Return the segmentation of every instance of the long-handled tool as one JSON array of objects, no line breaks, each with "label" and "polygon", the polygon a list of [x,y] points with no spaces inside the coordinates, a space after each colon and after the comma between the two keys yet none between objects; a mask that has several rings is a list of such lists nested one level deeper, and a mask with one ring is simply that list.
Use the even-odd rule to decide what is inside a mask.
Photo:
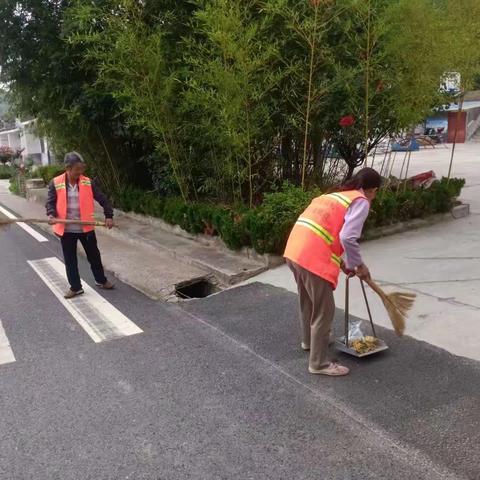
[{"label": "long-handled tool", "polygon": [[[0,228],[7,227],[12,224],[17,223],[31,223],[50,224],[50,219],[26,218],[15,218],[13,219],[9,218],[4,219],[0,219]],[[95,221],[87,221],[64,219],[55,219],[55,223],[66,224],[72,224],[90,226],[106,227],[105,222]]]},{"label": "long-handled tool", "polygon": [[405,322],[408,312],[412,307],[417,294],[402,292],[393,292],[386,294],[372,279],[368,279],[366,282],[374,292],[379,295],[387,311],[395,331],[397,335],[402,336],[405,330]]}]

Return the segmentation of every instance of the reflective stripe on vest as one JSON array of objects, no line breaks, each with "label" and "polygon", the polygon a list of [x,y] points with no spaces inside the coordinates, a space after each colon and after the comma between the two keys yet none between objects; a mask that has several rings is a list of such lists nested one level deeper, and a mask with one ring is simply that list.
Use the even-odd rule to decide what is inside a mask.
[{"label": "reflective stripe on vest", "polygon": [[326,194],[325,197],[327,197],[331,198],[335,200],[345,207],[347,208],[351,205],[352,201],[351,199],[341,193],[329,193],[331,194]]},{"label": "reflective stripe on vest", "polygon": [[293,228],[288,240],[284,256],[314,274],[330,282],[335,289],[338,282],[343,251],[339,236],[344,223],[346,212],[354,200],[365,197],[362,191],[348,191],[344,192],[336,192],[316,197],[298,219]]},{"label": "reflective stripe on vest", "polygon": [[[333,242],[333,236],[329,233],[322,227],[311,220],[300,217],[296,224],[307,227],[308,228],[321,238],[330,246]],[[332,262],[341,267],[341,258],[333,253],[332,252],[331,257]]]},{"label": "reflective stripe on vest", "polygon": [[[81,176],[78,183],[79,191],[79,196],[80,216],[82,221],[94,221],[94,199],[91,180],[87,177]],[[57,201],[56,205],[57,215],[59,219],[67,219],[67,183],[66,174],[62,174],[53,180],[57,195]],[[53,228],[55,233],[59,236],[63,236],[65,231],[65,224],[55,224]],[[86,233],[94,230],[94,226],[84,225],[82,228],[83,232]]]},{"label": "reflective stripe on vest", "polygon": [[300,216],[296,223],[304,226],[308,228],[316,234],[325,240],[326,243],[330,245],[332,244],[334,239],[332,235],[328,231],[318,224],[312,220]]},{"label": "reflective stripe on vest", "polygon": [[339,266],[341,266],[342,258],[338,256],[333,253],[332,252],[331,257],[332,261]]}]

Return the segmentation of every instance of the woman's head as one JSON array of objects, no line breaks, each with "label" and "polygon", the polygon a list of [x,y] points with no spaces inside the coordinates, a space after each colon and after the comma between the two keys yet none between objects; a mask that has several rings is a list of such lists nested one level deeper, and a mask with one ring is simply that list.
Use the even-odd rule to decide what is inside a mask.
[{"label": "woman's head", "polygon": [[342,186],[342,191],[353,190],[363,190],[368,200],[371,201],[375,198],[376,194],[382,183],[382,179],[380,174],[372,168],[366,167],[357,172],[353,177],[345,182]]}]

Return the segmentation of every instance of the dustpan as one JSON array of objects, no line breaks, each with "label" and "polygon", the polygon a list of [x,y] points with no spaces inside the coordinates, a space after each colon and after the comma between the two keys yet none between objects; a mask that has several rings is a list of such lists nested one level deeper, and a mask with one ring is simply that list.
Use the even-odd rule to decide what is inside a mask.
[{"label": "dustpan", "polygon": [[377,337],[369,304],[364,283],[360,278],[361,287],[367,310],[373,336],[377,339],[377,345],[375,349],[368,352],[360,353],[350,346],[348,337],[350,324],[349,305],[349,295],[350,279],[348,276],[346,280],[345,297],[345,313],[344,336],[336,339],[335,344],[336,348],[344,353],[360,358],[376,354],[386,350],[389,348],[385,342]]}]

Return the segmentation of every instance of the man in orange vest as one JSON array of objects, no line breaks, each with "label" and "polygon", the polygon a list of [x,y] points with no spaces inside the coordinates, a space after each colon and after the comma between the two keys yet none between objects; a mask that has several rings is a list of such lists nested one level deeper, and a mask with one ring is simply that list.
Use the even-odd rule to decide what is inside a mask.
[{"label": "man in orange vest", "polygon": [[[371,168],[364,168],[337,191],[315,198],[307,209],[300,216],[291,232],[284,255],[297,283],[299,297],[302,334],[302,349],[310,351],[309,366],[309,373],[336,376],[348,375],[349,371],[347,367],[331,362],[327,359],[331,327],[334,319],[335,309],[333,292],[337,286],[340,270],[349,275],[356,275],[362,279],[366,279],[371,275],[362,260],[358,242],[372,202],[381,183],[381,175]],[[345,261],[341,258],[345,252]]]},{"label": "man in orange vest", "polygon": [[81,155],[73,151],[65,156],[65,164],[66,172],[58,176],[50,183],[46,208],[56,235],[60,237],[70,289],[65,293],[65,298],[70,299],[84,293],[82,286],[78,268],[77,249],[77,242],[80,241],[86,253],[97,286],[104,289],[113,289],[114,285],[106,278],[93,226],[57,223],[56,219],[65,219],[87,221],[94,221],[94,199],[103,207],[106,220],[106,226],[111,229],[113,225],[113,210],[107,198],[89,178],[83,175],[85,171],[85,163]]}]

